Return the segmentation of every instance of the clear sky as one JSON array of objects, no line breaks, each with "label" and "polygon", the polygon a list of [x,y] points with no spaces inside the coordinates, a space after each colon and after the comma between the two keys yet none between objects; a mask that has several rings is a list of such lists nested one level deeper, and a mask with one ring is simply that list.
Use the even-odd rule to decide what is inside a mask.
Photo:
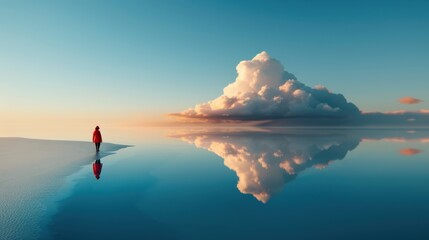
[{"label": "clear sky", "polygon": [[[15,121],[19,119],[38,119],[48,116],[54,119],[63,117],[75,119],[90,118],[119,118],[123,116],[147,116],[180,111],[219,96],[225,86],[236,79],[236,66],[241,60],[250,59],[264,50],[279,61],[302,82],[311,86],[322,84],[334,92],[341,93],[363,111],[415,110],[429,107],[428,91],[429,83],[429,1],[408,1],[220,1],[159,1],[20,1],[0,1],[0,113],[4,121]],[[424,100],[419,105],[401,105],[397,100],[406,95]]]}]

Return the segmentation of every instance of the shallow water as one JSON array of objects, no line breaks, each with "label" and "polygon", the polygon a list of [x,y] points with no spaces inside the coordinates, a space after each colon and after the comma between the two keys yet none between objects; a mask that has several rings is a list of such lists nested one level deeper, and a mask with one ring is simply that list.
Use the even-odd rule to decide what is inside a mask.
[{"label": "shallow water", "polygon": [[217,129],[187,129],[164,133],[161,138],[139,138],[139,133],[130,133],[130,141],[116,143],[133,145],[101,159],[102,168],[99,180],[94,177],[93,163],[88,162],[79,171],[67,176],[67,182],[45,202],[46,207],[53,210],[42,220],[40,239],[279,239],[429,239],[429,130],[408,130],[258,129],[243,130]]}]

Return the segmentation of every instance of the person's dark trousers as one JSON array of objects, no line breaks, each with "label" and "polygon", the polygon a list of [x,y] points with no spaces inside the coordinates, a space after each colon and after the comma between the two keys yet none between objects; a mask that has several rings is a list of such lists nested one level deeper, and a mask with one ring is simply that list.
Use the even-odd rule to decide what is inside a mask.
[{"label": "person's dark trousers", "polygon": [[98,152],[99,152],[100,147],[100,143],[95,143],[97,153]]}]

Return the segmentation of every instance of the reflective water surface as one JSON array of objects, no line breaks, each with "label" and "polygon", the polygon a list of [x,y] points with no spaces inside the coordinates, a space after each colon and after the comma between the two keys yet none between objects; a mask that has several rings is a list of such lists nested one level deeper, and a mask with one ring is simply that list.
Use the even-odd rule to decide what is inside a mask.
[{"label": "reflective water surface", "polygon": [[159,138],[140,140],[138,134],[125,143],[133,146],[120,150],[116,154],[90,160],[78,171],[68,176],[69,180],[55,195],[56,210],[47,218],[39,239],[277,239],[429,239],[429,130],[321,129],[178,129],[165,133]]}]

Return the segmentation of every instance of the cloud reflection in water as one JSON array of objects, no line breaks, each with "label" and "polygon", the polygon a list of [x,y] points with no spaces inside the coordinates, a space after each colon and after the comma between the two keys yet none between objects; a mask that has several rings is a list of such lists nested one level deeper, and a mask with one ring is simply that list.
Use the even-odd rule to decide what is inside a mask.
[{"label": "cloud reflection in water", "polygon": [[224,164],[230,169],[236,172],[239,179],[237,186],[240,191],[244,194],[250,194],[260,201],[266,203],[272,195],[280,191],[286,183],[292,180],[301,172],[310,167],[324,168],[332,161],[342,159],[346,156],[347,152],[352,150],[358,145],[360,140],[351,136],[342,134],[307,134],[303,135],[295,134],[282,134],[267,132],[212,132],[208,133],[178,135],[181,139],[198,147],[209,150],[224,159]]},{"label": "cloud reflection in water", "polygon": [[312,167],[323,169],[332,161],[344,159],[348,152],[356,148],[361,141],[379,141],[385,139],[400,139],[404,142],[424,139],[428,132],[418,133],[400,130],[390,131],[357,130],[289,129],[261,129],[257,131],[228,131],[222,130],[177,134],[172,136],[194,145],[199,148],[205,149],[214,153],[224,159],[224,165],[235,172],[238,177],[237,188],[244,194],[251,194],[258,200],[265,203],[270,199],[272,195],[282,190],[285,185],[306,169]]},{"label": "cloud reflection in water", "polygon": [[400,152],[401,155],[410,156],[418,154],[422,152],[420,149],[410,148],[403,148],[405,149],[401,149]]}]

